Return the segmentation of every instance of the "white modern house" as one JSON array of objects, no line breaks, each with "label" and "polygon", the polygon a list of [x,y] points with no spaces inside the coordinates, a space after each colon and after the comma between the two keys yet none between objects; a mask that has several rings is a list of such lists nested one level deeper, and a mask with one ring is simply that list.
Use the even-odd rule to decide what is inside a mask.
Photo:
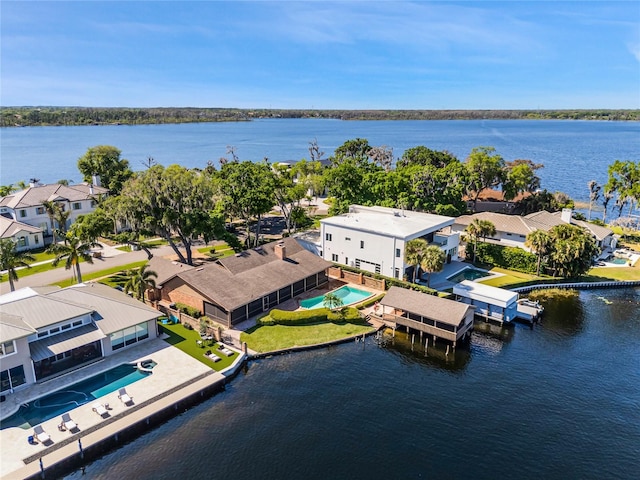
[{"label": "white modern house", "polygon": [[[60,227],[56,222],[52,226],[52,221],[43,205],[45,201],[55,202],[62,210],[70,212],[67,222],[67,226],[74,222],[78,216],[94,212],[99,197],[107,194],[108,190],[97,185],[83,183],[74,185],[49,184],[45,185],[32,183],[28,188],[22,190],[0,198],[0,216],[18,222],[38,228],[44,236],[50,235],[54,228]],[[29,245],[31,249],[39,245]]]},{"label": "white modern house", "polygon": [[405,262],[405,246],[408,241],[423,237],[430,245],[436,245],[444,251],[448,262],[458,259],[459,234],[451,231],[455,218],[438,215],[377,206],[371,207],[351,205],[348,213],[322,219],[318,249],[320,254],[325,260],[353,267],[390,277],[402,279],[408,268],[414,267]]},{"label": "white modern house", "polygon": [[162,313],[111,287],[94,283],[76,285],[68,288],[50,287],[25,288],[0,296],[0,392],[5,394],[27,385],[53,378],[58,375],[75,370],[128,347],[157,336],[156,320]]},{"label": "white modern house", "polygon": [[503,289],[467,280],[464,280],[453,287],[453,293],[457,301],[474,306],[476,315],[502,322],[510,322],[518,316],[518,293]]}]

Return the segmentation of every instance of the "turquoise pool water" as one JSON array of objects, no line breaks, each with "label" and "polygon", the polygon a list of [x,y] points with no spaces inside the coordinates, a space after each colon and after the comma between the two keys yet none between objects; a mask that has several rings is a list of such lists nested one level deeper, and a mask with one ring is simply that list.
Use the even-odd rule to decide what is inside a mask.
[{"label": "turquoise pool water", "polygon": [[619,265],[627,265],[628,261],[628,259],[611,255],[605,259],[605,262],[614,264]]},{"label": "turquoise pool water", "polygon": [[[343,300],[343,305],[349,305],[363,300],[373,295],[369,292],[363,291],[346,285],[328,293],[333,293]],[[315,309],[324,307],[324,303],[325,295],[323,295],[300,301],[300,306],[307,309]]]},{"label": "turquoise pool water", "polygon": [[140,372],[135,365],[123,364],[60,390],[37,399],[24,405],[13,415],[0,422],[0,429],[11,427],[17,427],[28,429],[34,426],[96,399],[127,386],[151,374],[150,372]]},{"label": "turquoise pool water", "polygon": [[454,283],[459,283],[465,280],[471,280],[471,281],[488,276],[491,274],[487,271],[474,268],[467,268],[462,271],[446,279]]}]

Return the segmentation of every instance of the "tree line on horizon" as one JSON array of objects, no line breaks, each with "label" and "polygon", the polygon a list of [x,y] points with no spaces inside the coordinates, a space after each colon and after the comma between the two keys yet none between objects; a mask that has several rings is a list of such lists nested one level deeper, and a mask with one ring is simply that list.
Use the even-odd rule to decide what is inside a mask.
[{"label": "tree line on horizon", "polygon": [[640,110],[622,109],[504,110],[438,110],[386,109],[374,110],[326,109],[259,109],[178,107],[154,108],[94,107],[31,106],[1,107],[0,127],[53,126],[162,124],[243,121],[272,118],[319,118],[349,120],[468,120],[491,119],[544,119],[622,121],[640,121]]}]

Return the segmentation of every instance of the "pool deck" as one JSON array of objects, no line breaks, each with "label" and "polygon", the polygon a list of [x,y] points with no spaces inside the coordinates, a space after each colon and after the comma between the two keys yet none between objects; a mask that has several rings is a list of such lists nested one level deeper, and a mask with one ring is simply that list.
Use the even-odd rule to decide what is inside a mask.
[{"label": "pool deck", "polygon": [[33,457],[43,452],[42,461],[45,468],[78,453],[79,447],[77,439],[80,438],[85,449],[146,418],[153,413],[173,404],[178,400],[218,382],[225,383],[225,376],[182,352],[158,337],[66,375],[26,388],[8,396],[1,406],[2,418],[10,415],[23,403],[30,401],[123,363],[137,362],[150,358],[157,362],[153,374],[126,387],[127,391],[134,401],[129,407],[119,400],[117,390],[100,398],[100,403],[109,405],[108,415],[104,419],[91,410],[98,399],[69,411],[70,416],[78,425],[79,429],[74,432],[59,431],[60,415],[41,423],[45,431],[54,443],[30,445],[27,438],[33,434],[33,429],[26,430],[15,427],[0,430],[0,477],[4,479],[27,478],[40,472],[39,461]]}]

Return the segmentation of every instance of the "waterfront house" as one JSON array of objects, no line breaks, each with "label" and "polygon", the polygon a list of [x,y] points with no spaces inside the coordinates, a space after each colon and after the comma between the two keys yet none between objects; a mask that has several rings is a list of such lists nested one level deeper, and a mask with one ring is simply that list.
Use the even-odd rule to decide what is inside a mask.
[{"label": "waterfront house", "polygon": [[447,262],[458,259],[459,233],[450,231],[455,219],[451,217],[384,207],[368,207],[357,205],[351,205],[348,213],[327,218],[321,220],[320,243],[319,251],[325,260],[349,266],[394,278],[411,277],[411,272],[414,267],[405,262],[405,246],[408,241],[422,237],[429,244],[436,245],[445,252]]},{"label": "waterfront house", "polygon": [[16,251],[23,251],[44,246],[43,234],[41,229],[15,220],[0,216],[0,239],[9,239],[14,242]]},{"label": "waterfront house", "polygon": [[525,245],[527,235],[536,230],[542,230],[547,232],[556,225],[571,224],[584,228],[592,235],[601,249],[615,249],[617,241],[612,230],[608,228],[572,218],[572,209],[563,209],[562,212],[556,212],[552,213],[545,211],[536,212],[525,216],[509,215],[500,213],[486,212],[477,213],[472,215],[464,215],[455,219],[452,230],[459,233],[464,232],[467,226],[477,219],[490,221],[496,228],[496,234],[486,239],[487,243],[492,243],[529,250]]},{"label": "waterfront house", "polygon": [[218,260],[214,263],[186,271],[180,272],[158,284],[161,288],[162,303],[182,303],[197,309],[205,315],[228,328],[262,313],[306,291],[328,283],[327,270],[332,264],[306,250],[293,238],[286,238]]},{"label": "waterfront house", "polygon": [[[29,187],[0,198],[0,216],[38,228],[44,237],[52,235],[53,229],[60,227],[55,219],[49,217],[43,203],[49,201],[56,203],[62,210],[70,212],[65,228],[70,225],[81,215],[90,213],[95,210],[99,197],[107,194],[108,190],[97,185],[83,183],[74,185],[49,184],[45,185],[32,183]],[[36,248],[41,245],[29,245],[29,248]]]},{"label": "waterfront house", "polygon": [[161,313],[117,290],[101,284],[93,283],[76,285],[67,288],[51,287],[25,288],[0,296],[0,331],[1,389],[3,394],[24,386],[75,370],[137,343],[157,336],[156,322]]},{"label": "waterfront house", "polygon": [[455,348],[457,342],[465,339],[473,329],[474,307],[469,305],[408,289],[392,286],[381,300],[375,314],[381,316],[383,321],[394,328],[400,325],[431,335],[434,339],[439,338],[452,342]]},{"label": "waterfront house", "polygon": [[488,320],[492,319],[501,322],[510,322],[516,318],[518,314],[518,293],[513,292],[508,290],[466,280],[465,280],[453,286],[453,292],[457,301],[474,306],[476,315],[481,316]]}]

